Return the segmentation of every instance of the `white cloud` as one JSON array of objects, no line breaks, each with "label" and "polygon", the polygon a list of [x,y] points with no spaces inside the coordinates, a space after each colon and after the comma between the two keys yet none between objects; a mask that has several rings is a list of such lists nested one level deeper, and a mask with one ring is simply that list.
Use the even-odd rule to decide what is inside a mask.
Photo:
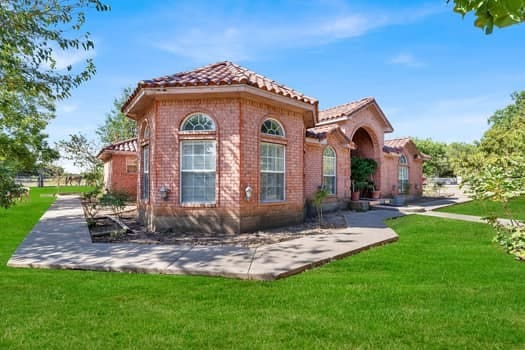
[{"label": "white cloud", "polygon": [[62,104],[61,104],[57,107],[57,111],[63,113],[72,113],[78,110],[78,105],[74,104],[64,103]]},{"label": "white cloud", "polygon": [[[238,61],[252,60],[274,54],[276,50],[310,47],[317,47],[338,41],[361,36],[366,34],[372,30],[384,27],[411,23],[441,11],[442,7],[426,7],[394,13],[377,11],[361,12],[348,10],[343,13],[337,12],[328,12],[322,6],[316,14],[303,14],[298,11],[294,17],[290,17],[288,13],[256,14],[244,14],[238,18],[222,17],[220,13],[212,13],[210,18],[205,15],[197,19],[178,18],[174,15],[173,21],[179,25],[171,27],[163,27],[156,36],[161,38],[151,44],[155,47],[182,57],[186,57],[198,62],[207,62],[226,59]],[[167,14],[163,14],[163,21],[167,21]]]},{"label": "white cloud", "polygon": [[421,67],[425,66],[425,64],[414,57],[411,53],[403,52],[402,52],[390,58],[387,62],[390,64],[401,65],[409,67]]},{"label": "white cloud", "polygon": [[93,49],[89,51],[81,50],[76,50],[72,49],[68,50],[54,49],[52,54],[53,58],[56,62],[55,68],[59,70],[65,69],[69,66],[72,66],[89,58],[93,58],[96,54],[96,51]]}]

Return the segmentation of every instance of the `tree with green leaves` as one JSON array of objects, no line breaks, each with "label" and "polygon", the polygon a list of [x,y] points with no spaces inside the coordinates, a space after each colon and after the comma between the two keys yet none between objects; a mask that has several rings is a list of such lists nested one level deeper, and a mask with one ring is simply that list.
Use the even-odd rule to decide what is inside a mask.
[{"label": "tree with green leaves", "polygon": [[455,175],[449,161],[449,158],[447,154],[447,143],[436,141],[430,138],[423,139],[412,137],[411,138],[418,150],[431,157],[431,159],[423,163],[423,173],[428,177],[450,177]]},{"label": "tree with green leaves", "polygon": [[88,139],[85,135],[79,133],[70,135],[69,139],[59,141],[57,144],[57,148],[61,150],[61,154],[65,159],[73,161],[73,164],[83,170],[83,176],[86,180],[88,184],[95,186],[101,186],[103,179],[103,166],[101,161],[96,156],[100,148],[96,142]]},{"label": "tree with green leaves", "polygon": [[119,141],[136,137],[136,122],[125,116],[121,111],[122,106],[127,100],[132,92],[132,88],[125,88],[119,98],[115,98],[113,102],[113,107],[111,111],[106,114],[106,118],[104,124],[98,128],[96,132],[102,144],[107,145]]},{"label": "tree with green leaves", "polygon": [[[57,58],[66,51],[91,51],[95,46],[88,33],[81,31],[86,19],[86,11],[93,8],[99,11],[108,11],[110,7],[97,0],[0,0],[0,164],[4,170],[7,165],[15,171],[33,169],[37,162],[48,162],[59,156],[49,146],[46,140],[47,136],[43,131],[49,122],[55,115],[55,102],[70,96],[71,90],[90,79],[95,73],[95,67],[91,59],[87,59],[83,67],[75,69],[70,65],[64,67]],[[2,175],[6,179],[10,178],[6,171]]]},{"label": "tree with green leaves", "polygon": [[525,0],[454,0],[454,11],[460,14],[464,17],[467,13],[473,12],[476,19],[475,20],[474,25],[484,30],[486,34],[492,34],[494,26],[501,28],[525,22]]}]

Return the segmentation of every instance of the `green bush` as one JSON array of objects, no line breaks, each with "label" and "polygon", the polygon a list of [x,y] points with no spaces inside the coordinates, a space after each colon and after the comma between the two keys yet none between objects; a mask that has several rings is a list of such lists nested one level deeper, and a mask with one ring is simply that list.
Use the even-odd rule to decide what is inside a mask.
[{"label": "green bush", "polygon": [[13,171],[4,165],[0,163],[0,207],[8,208],[15,204],[20,197],[27,193],[27,189],[20,185],[15,183],[14,179],[14,175]]}]

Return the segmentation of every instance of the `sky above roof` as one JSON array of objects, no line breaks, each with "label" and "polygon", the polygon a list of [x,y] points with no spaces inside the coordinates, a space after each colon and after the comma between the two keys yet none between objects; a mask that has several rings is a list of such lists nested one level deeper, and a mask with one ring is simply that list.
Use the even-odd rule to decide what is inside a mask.
[{"label": "sky above roof", "polygon": [[47,127],[51,142],[66,138],[69,134],[79,132],[95,138],[95,129],[102,124],[114,98],[120,95],[123,88],[136,85],[138,81],[189,70],[217,61],[230,60],[319,100],[319,107],[323,109],[373,95],[395,129],[387,138],[412,136],[448,142],[456,141],[471,142],[480,138],[487,127],[487,118],[496,110],[510,103],[510,93],[525,89],[525,73],[523,69],[525,24],[498,30],[488,36],[472,25],[473,17],[463,19],[452,11],[452,5],[442,1],[351,1],[328,0],[308,1],[142,1],[106,0],[113,9],[107,13],[88,13],[86,28],[95,40],[96,50],[86,55],[82,52],[65,52],[58,57],[58,67],[78,64],[87,57],[93,57],[97,68],[96,77],[75,90],[70,98],[57,104],[57,118]]}]

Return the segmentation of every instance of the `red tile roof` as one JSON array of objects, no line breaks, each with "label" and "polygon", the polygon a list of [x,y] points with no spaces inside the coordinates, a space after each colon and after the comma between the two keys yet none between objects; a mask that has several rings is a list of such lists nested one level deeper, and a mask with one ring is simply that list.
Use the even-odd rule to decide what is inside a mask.
[{"label": "red tile roof", "polygon": [[362,99],[341,105],[329,108],[325,110],[319,111],[319,120],[320,122],[324,121],[331,120],[346,116],[349,116],[354,113],[365,107],[376,100],[372,97],[367,97]]},{"label": "red tile roof", "polygon": [[212,64],[189,71],[173,74],[139,82],[137,87],[123,106],[124,110],[132,99],[137,95],[141,88],[156,88],[173,87],[196,86],[242,85],[248,85],[280,95],[311,104],[317,104],[317,100],[307,96],[293,89],[229,61],[225,61]]},{"label": "red tile roof", "polygon": [[329,124],[331,125],[326,125],[310,128],[306,130],[306,137],[315,138],[319,140],[323,140],[327,138],[329,134],[335,132],[339,132],[341,136],[345,141],[345,142],[349,144],[351,148],[355,148],[355,145],[341,129],[339,125],[335,124]]},{"label": "red tile roof", "polygon": [[338,129],[339,129],[339,125],[335,124],[331,124],[329,125],[321,126],[310,128],[306,130],[306,136],[309,137],[315,138],[320,140],[324,139],[332,132]]},{"label": "red tile roof", "polygon": [[97,155],[97,159],[98,158],[105,152],[111,153],[124,152],[137,152],[138,147],[137,146],[137,138],[131,138],[133,139],[129,139],[117,142],[107,146],[101,149]]},{"label": "red tile roof", "polygon": [[410,138],[398,138],[396,139],[386,140],[384,141],[383,152],[388,153],[390,153],[401,154],[403,150],[406,146],[407,144],[412,143],[418,154],[423,160],[427,160],[431,159],[431,157],[419,151],[416,146]]},{"label": "red tile roof", "polygon": [[385,140],[384,143],[383,151],[387,153],[400,153],[402,152],[404,147],[410,142],[412,142],[410,138],[397,138],[399,139]]}]

